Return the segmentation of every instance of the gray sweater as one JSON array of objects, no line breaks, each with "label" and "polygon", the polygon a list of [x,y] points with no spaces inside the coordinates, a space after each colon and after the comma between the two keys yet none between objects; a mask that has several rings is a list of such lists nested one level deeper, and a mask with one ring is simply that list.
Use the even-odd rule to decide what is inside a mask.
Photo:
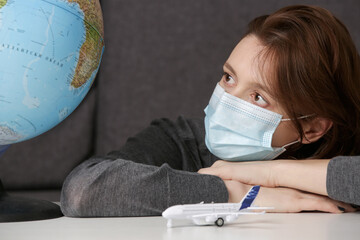
[{"label": "gray sweater", "polygon": [[[228,202],[228,193],[224,183],[221,179],[215,176],[203,175],[196,173],[200,168],[209,167],[218,159],[208,151],[204,141],[205,130],[202,119],[186,119],[180,116],[175,123],[167,119],[154,120],[148,128],[128,140],[120,150],[109,153],[106,157],[94,157],[84,162],[73,170],[64,182],[61,197],[61,209],[66,216],[81,217],[124,216],[137,216],[160,215],[167,207],[178,204],[206,202]],[[336,157],[329,162],[327,178],[327,188],[329,196],[337,200],[360,205],[360,177],[356,174],[360,168],[360,157]]]}]

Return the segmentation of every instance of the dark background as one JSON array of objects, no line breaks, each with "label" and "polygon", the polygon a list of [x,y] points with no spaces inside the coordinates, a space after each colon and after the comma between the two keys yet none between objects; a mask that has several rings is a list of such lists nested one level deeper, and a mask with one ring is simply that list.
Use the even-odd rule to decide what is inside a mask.
[{"label": "dark background", "polygon": [[98,77],[86,98],[74,112],[58,126],[44,134],[31,140],[13,145],[0,159],[0,176],[6,188],[16,195],[29,195],[36,198],[44,198],[59,202],[59,194],[62,183],[69,172],[78,164],[93,155],[102,155],[121,146],[127,138],[147,126],[153,119],[163,117],[174,119],[179,115],[190,117],[204,117],[203,111],[222,72],[222,65],[245,31],[248,22],[259,15],[268,14],[284,6],[295,4],[306,4],[317,5],[327,8],[343,21],[350,31],[359,50],[360,44],[360,0],[320,0],[316,1],[274,0],[112,0],[101,0],[104,17],[106,48]]}]

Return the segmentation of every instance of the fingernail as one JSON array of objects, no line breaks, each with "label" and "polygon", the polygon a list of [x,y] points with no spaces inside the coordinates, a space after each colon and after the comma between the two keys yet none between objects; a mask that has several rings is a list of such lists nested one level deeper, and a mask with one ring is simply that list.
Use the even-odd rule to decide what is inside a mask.
[{"label": "fingernail", "polygon": [[338,209],[343,212],[345,212],[345,209],[342,207],[338,206]]}]

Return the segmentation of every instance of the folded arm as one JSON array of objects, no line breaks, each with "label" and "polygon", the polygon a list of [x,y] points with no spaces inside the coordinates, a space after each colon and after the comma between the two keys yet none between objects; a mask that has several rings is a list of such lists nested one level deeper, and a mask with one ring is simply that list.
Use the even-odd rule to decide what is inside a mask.
[{"label": "folded arm", "polygon": [[165,119],[154,121],[151,126],[132,138],[119,150],[111,153],[104,157],[95,157],[86,161],[73,170],[64,183],[61,198],[61,208],[66,216],[87,217],[112,216],[135,216],[158,215],[169,206],[177,204],[207,202],[228,202],[228,193],[224,183],[219,177],[201,175],[195,172],[202,167],[211,166],[215,159],[206,149],[205,145],[201,141],[203,132],[198,132],[200,122],[189,121],[181,118],[175,123]]},{"label": "folded arm", "polygon": [[243,162],[234,162],[216,161],[212,167],[200,170],[199,173],[208,174],[219,176],[223,179],[234,180],[253,185],[257,184],[269,187],[286,187],[330,197],[330,198],[349,203],[360,205],[360,178],[358,174],[360,170],[360,157],[337,157],[330,160],[316,159],[318,160],[283,160],[265,161]]},{"label": "folded arm", "polygon": [[160,167],[147,165],[121,159],[112,160],[100,158],[94,158],[87,161],[75,169],[69,176],[64,184],[61,201],[61,206],[65,216],[80,217],[123,216],[136,216],[159,215],[168,207],[172,205],[187,203],[198,203],[202,201],[209,202],[213,201],[218,202],[223,202],[227,201],[227,192],[222,180],[216,177],[207,175],[200,175],[196,173],[171,169],[168,164],[164,164]]}]

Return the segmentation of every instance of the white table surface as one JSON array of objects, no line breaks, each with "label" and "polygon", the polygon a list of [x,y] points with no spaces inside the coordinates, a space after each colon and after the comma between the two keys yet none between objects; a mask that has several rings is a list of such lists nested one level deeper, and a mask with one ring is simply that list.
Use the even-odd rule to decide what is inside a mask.
[{"label": "white table surface", "polygon": [[78,240],[91,240],[124,239],[128,240],[135,239],[146,239],[150,240],[155,239],[180,239],[184,240],[199,239],[215,239],[220,240],[233,239],[314,239],[318,240],[327,239],[360,239],[360,213],[331,214],[325,213],[272,214],[272,213],[261,215],[246,215],[242,216],[234,223],[230,224],[226,224],[222,227],[210,226],[197,226],[187,222],[181,221],[174,221],[175,228],[166,228],[166,219],[159,217],[108,218],[69,218],[65,217],[49,220],[28,222],[10,223],[0,223],[0,240],[33,240],[71,239]]}]

